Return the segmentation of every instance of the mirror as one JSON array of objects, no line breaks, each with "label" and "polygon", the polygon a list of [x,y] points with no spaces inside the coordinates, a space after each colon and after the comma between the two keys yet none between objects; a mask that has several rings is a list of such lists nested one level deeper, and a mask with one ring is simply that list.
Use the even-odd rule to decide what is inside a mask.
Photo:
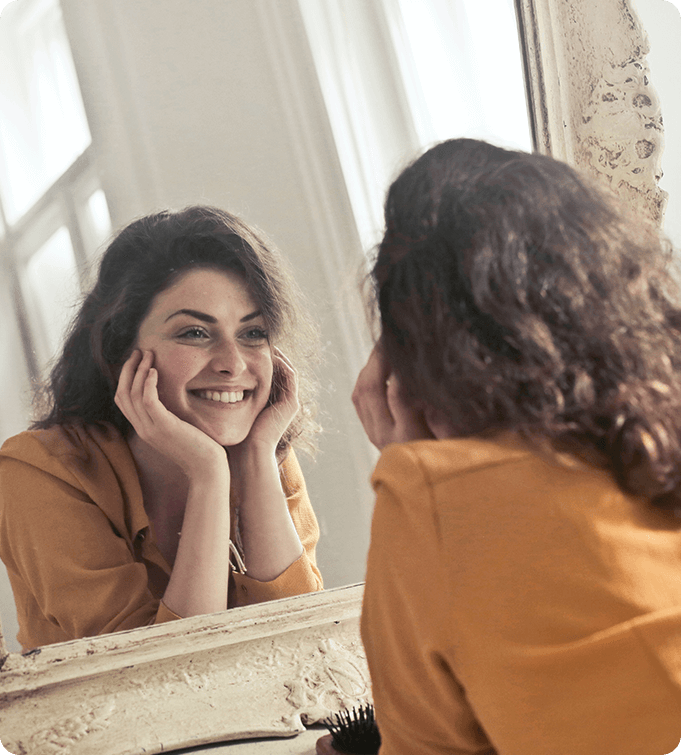
[{"label": "mirror", "polygon": [[[359,241],[329,129],[318,125],[322,102],[308,60],[297,59],[289,46],[302,31],[302,20],[293,5],[282,1],[221,4],[232,12],[231,25],[248,39],[230,70],[253,94],[242,101],[231,91],[224,118],[210,119],[213,103],[183,98],[181,104],[199,135],[214,133],[214,144],[226,143],[202,156],[202,139],[171,141],[183,131],[164,83],[187,74],[177,60],[151,66],[146,80],[129,80],[129,62],[153,54],[160,40],[173,33],[159,16],[153,19],[158,38],[149,39],[145,26],[133,28],[145,4],[102,0],[84,7],[73,0],[64,0],[64,11],[83,88],[94,93],[88,114],[95,142],[103,147],[96,159],[113,218],[126,218],[152,207],[186,202],[172,175],[180,176],[193,195],[230,207],[264,228],[299,268],[315,271],[320,292],[353,272]],[[122,633],[46,647],[31,656],[8,655],[0,672],[3,707],[12,713],[4,718],[0,738],[7,747],[49,753],[154,753],[186,745],[261,734],[292,734],[302,720],[317,721],[330,704],[369,695],[357,627],[362,587],[348,587]],[[599,175],[633,204],[661,220],[665,198],[658,185],[662,152],[660,106],[647,72],[645,40],[630,0],[572,0],[517,0],[536,147]],[[336,340],[336,391],[349,387],[363,355],[364,340],[345,335]],[[337,431],[336,443],[353,464],[371,466],[370,450]],[[260,136],[258,163],[234,146],[240,133]],[[339,497],[356,506],[344,479],[336,479]],[[189,16],[204,3],[170,3]],[[258,103],[268,103],[275,115],[265,123]],[[120,27],[122,7],[132,13],[130,27]],[[340,317],[327,306],[321,308],[335,328]],[[252,682],[268,678],[254,701]],[[257,77],[257,62],[267,56],[269,67]],[[344,507],[338,518],[351,519],[358,510]],[[275,731],[272,715],[289,726]],[[258,12],[250,19],[242,12],[247,5]],[[82,32],[67,23],[79,16]],[[214,75],[211,61],[206,61],[203,73]],[[158,102],[151,116],[147,103]],[[181,34],[193,33],[189,23]]]},{"label": "mirror", "polygon": [[[39,207],[16,225],[38,228],[44,220],[46,239],[59,227],[61,211],[78,216],[79,197],[102,197],[114,229],[147,212],[199,202],[225,207],[261,229],[287,256],[322,330],[319,455],[314,462],[298,454],[322,532],[316,555],[327,588],[353,584],[363,580],[373,498],[368,481],[377,455],[364,437],[349,397],[370,345],[357,287],[360,262],[380,231],[382,198],[391,176],[424,144],[452,133],[485,136],[529,149],[531,145],[513,0],[491,0],[498,8],[493,27],[477,2],[429,0],[426,15],[422,0],[229,0],[144,0],[95,0],[84,6],[80,0],[61,0],[63,22],[80,88],[92,143],[60,180],[60,195],[38,203],[54,202],[54,218]],[[16,412],[28,393],[26,386],[4,392],[3,403],[18,415],[0,424],[3,439],[26,428],[28,410]],[[466,64],[468,78],[458,77],[450,108],[443,108],[439,91],[443,72]],[[516,65],[485,66],[486,51],[504,44]],[[446,28],[456,44],[445,46],[435,56],[429,42],[435,27]],[[9,608],[0,607],[8,641],[13,642],[16,631]],[[37,13],[52,0],[18,0],[19,4]],[[80,253],[85,262],[97,252],[83,241]],[[38,342],[33,367],[35,373],[45,359]],[[42,262],[27,270],[18,264],[17,277],[42,268]],[[21,346],[7,363],[22,364]],[[34,322],[28,311],[23,328],[33,330]],[[421,22],[420,38],[407,34]],[[510,105],[519,114],[511,129]],[[18,254],[29,255],[30,237]],[[53,309],[43,306],[48,324]],[[76,223],[72,238],[86,226]],[[37,303],[46,302],[46,292],[39,293]],[[487,105],[480,92],[489,91]]]}]

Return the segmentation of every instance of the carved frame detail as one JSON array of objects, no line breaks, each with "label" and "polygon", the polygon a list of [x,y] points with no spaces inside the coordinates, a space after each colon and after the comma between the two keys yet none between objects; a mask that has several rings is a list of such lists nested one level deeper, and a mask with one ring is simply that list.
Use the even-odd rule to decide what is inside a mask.
[{"label": "carved frame detail", "polygon": [[[106,636],[45,647],[29,655],[8,654],[0,636],[0,740],[15,755],[139,755],[216,741],[261,736],[292,736],[339,708],[370,697],[369,678],[359,636],[362,585],[358,585]],[[606,181],[619,194],[660,222],[664,211],[665,195],[658,187],[663,136],[659,101],[650,84],[645,58],[649,43],[628,0],[516,0],[525,60],[528,96],[537,149],[569,162]]]},{"label": "carved frame detail", "polygon": [[659,186],[664,135],[660,102],[651,83],[646,57],[649,51],[648,39],[629,0],[516,0],[525,60],[529,102],[537,150],[565,161],[606,182],[616,194],[661,225],[666,204],[666,194]]},{"label": "carved frame detail", "polygon": [[47,646],[26,655],[12,654],[6,657],[0,673],[1,742],[13,755],[140,755],[220,741],[270,736],[291,737],[343,708],[370,699],[369,675],[359,636],[358,623],[363,587],[357,585],[104,636]]}]

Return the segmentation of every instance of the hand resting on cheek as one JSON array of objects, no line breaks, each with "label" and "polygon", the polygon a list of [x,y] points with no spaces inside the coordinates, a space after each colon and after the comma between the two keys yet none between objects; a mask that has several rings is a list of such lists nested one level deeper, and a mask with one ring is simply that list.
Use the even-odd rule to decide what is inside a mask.
[{"label": "hand resting on cheek", "polygon": [[159,399],[158,390],[158,371],[153,366],[154,356],[151,351],[134,350],[122,368],[114,401],[131,424],[137,436],[180,468],[189,478],[202,472],[206,464],[211,466],[225,460],[225,450],[204,432],[178,417],[167,409]]}]

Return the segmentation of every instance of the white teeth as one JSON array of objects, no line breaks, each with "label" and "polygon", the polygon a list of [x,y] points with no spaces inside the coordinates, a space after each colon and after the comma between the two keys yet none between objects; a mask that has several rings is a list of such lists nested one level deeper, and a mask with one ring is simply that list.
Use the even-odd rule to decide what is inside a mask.
[{"label": "white teeth", "polygon": [[236,403],[242,401],[244,396],[244,391],[226,391],[222,392],[212,391],[200,391],[197,395],[201,398],[218,402],[227,403]]}]

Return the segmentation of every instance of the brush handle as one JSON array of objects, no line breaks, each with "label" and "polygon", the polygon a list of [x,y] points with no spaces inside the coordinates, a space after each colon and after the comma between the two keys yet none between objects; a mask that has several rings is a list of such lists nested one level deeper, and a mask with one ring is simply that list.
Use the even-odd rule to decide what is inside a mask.
[{"label": "brush handle", "polygon": [[316,755],[339,755],[339,751],[332,745],[332,736],[330,734],[323,736],[317,740],[316,745]]}]

